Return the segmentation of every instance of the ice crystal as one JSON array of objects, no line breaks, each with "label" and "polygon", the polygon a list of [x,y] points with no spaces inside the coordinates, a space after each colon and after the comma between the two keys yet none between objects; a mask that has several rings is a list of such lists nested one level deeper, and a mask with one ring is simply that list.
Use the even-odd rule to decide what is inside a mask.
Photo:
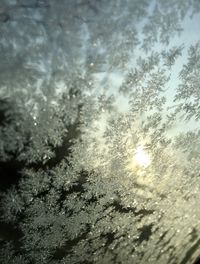
[{"label": "ice crystal", "polygon": [[[182,264],[192,263],[199,257],[200,237],[200,210],[198,205],[200,189],[199,175],[200,153],[199,126],[200,108],[199,103],[200,42],[195,39],[188,43],[185,38],[190,17],[199,22],[200,7],[198,1],[177,0],[163,1],[132,0],[100,1],[83,0],[57,1],[53,0],[17,1],[11,0],[0,3],[0,175],[0,262],[27,264],[37,263],[66,264],[88,263],[111,264],[121,263]],[[120,100],[126,103],[125,111],[119,104]]]}]

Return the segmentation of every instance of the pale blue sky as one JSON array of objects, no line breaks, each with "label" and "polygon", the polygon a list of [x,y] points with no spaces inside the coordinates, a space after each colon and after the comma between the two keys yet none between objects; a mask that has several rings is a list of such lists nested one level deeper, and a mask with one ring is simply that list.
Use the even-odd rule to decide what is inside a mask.
[{"label": "pale blue sky", "polygon": [[[169,44],[168,49],[174,46],[177,46],[183,44],[184,48],[182,52],[182,56],[177,59],[175,64],[172,69],[170,81],[168,83],[167,88],[168,88],[165,94],[167,99],[166,107],[172,105],[174,96],[178,85],[180,81],[178,77],[179,73],[182,68],[183,64],[187,63],[187,52],[189,47],[195,43],[200,40],[200,14],[196,14],[191,19],[188,14],[182,23],[183,31],[180,36],[176,36],[171,39]],[[112,93],[116,95],[117,105],[120,111],[126,111],[128,108],[127,99],[122,96],[118,94],[118,89],[123,80],[126,70],[122,72],[118,71],[101,73],[95,75],[97,82],[97,88],[96,92],[100,92],[103,86],[110,89],[106,91],[107,95]],[[171,136],[183,131],[184,132],[197,128],[199,128],[199,123],[192,121],[186,123],[185,121],[179,121],[175,127],[167,133]],[[134,68],[136,65],[136,60],[138,56],[144,57],[149,55],[144,53],[141,49],[137,48],[134,52],[133,58],[129,64],[129,68]],[[161,43],[157,43],[152,50],[159,52],[167,48],[163,45]],[[140,23],[139,28],[142,27]]]}]

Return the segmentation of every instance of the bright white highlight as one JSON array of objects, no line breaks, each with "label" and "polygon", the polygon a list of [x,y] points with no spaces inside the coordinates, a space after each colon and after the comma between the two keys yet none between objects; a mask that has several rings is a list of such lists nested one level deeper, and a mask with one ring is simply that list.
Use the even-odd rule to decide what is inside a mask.
[{"label": "bright white highlight", "polygon": [[140,145],[140,146],[137,147],[135,153],[134,157],[135,161],[139,164],[138,165],[145,167],[148,167],[149,166],[151,162],[150,158],[148,154],[144,149],[144,147]]}]

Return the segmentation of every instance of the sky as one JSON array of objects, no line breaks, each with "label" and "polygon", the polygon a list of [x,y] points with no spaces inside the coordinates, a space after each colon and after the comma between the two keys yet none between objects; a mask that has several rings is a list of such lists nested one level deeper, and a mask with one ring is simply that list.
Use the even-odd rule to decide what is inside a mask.
[{"label": "sky", "polygon": [[[199,29],[200,21],[200,14],[194,14],[191,18],[191,14],[188,12],[182,23],[183,30],[179,36],[175,36],[171,39],[169,44],[167,48],[171,48],[174,46],[183,45],[182,56],[178,57],[174,65],[170,78],[170,79],[167,85],[165,95],[167,99],[166,108],[172,106],[174,97],[178,86],[180,82],[178,75],[183,66],[183,65],[187,63],[187,56],[188,48],[195,43],[200,40],[200,27]],[[96,85],[96,92],[99,93],[102,91],[102,87],[106,86],[106,94],[114,94],[116,99],[116,104],[120,112],[126,112],[129,108],[127,99],[117,92],[123,81],[125,75],[127,71],[125,70],[123,71],[105,72],[95,73]],[[197,129],[199,128],[199,123],[194,120],[190,120],[188,123],[183,120],[179,120],[179,122],[170,130],[167,133],[168,136],[172,137],[182,132],[186,132],[190,130]],[[139,56],[144,57],[149,56],[142,49],[138,48],[134,51],[133,58],[131,58],[129,63],[128,68],[135,68],[137,64],[136,65],[136,60]],[[158,52],[164,50],[166,46],[161,44],[160,42],[157,42],[153,49],[154,51]],[[138,33],[141,29],[141,24],[138,24]],[[149,10],[152,10],[153,3]]]}]

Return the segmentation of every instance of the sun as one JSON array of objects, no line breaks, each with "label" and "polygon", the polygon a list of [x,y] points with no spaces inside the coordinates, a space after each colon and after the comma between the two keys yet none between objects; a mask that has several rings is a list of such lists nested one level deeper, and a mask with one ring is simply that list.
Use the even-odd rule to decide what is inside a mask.
[{"label": "sun", "polygon": [[136,162],[136,163],[142,167],[148,167],[150,165],[151,161],[149,154],[146,152],[144,146],[140,145],[136,148],[134,155],[134,159]]}]

